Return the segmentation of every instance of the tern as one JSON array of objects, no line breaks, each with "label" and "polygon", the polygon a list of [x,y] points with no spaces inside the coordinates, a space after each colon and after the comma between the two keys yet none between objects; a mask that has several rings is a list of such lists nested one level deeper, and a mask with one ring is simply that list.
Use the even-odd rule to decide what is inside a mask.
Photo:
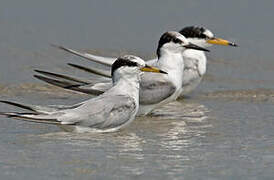
[{"label": "tern", "polygon": [[[191,43],[181,34],[174,31],[170,31],[163,34],[160,39],[158,45],[157,52],[158,60],[153,63],[155,67],[157,67],[167,72],[168,74],[157,74],[146,73],[142,74],[141,78],[140,89],[140,108],[137,116],[144,115],[149,113],[154,109],[165,104],[176,100],[182,91],[183,73],[184,62],[183,57],[181,52],[187,49],[194,49],[204,51],[209,51],[205,49]],[[39,79],[68,89],[79,90],[86,93],[95,94],[99,94],[104,92],[111,87],[111,82],[95,83],[97,84],[91,85],[82,86],[82,83],[76,83],[72,78],[63,75],[59,75],[61,80],[56,79],[52,79],[48,77],[37,75],[34,76]],[[58,75],[48,72],[37,70],[36,72],[42,73],[47,76],[53,76],[57,78]],[[70,83],[71,79],[75,83]]]},{"label": "tern", "polygon": [[134,120],[139,107],[139,84],[142,71],[147,71],[157,73],[167,73],[159,69],[145,65],[145,63],[141,58],[131,55],[127,55],[117,59],[112,66],[112,72],[113,87],[101,95],[83,102],[70,106],[58,106],[60,105],[42,106],[30,105],[9,101],[2,100],[0,102],[15,106],[32,111],[31,113],[9,112],[2,112],[0,114],[10,118],[21,119],[26,121],[30,121],[38,123],[46,123],[59,125],[64,129],[75,132],[111,132],[116,131],[128,125]]},{"label": "tern", "polygon": [[[205,53],[203,51],[192,49],[188,49],[181,52],[184,59],[184,66],[180,67],[184,69],[182,86],[183,88],[182,92],[179,96],[183,96],[193,91],[200,83],[206,72],[207,60]],[[238,44],[219,38],[215,37],[213,33],[208,29],[203,27],[195,26],[188,26],[179,31],[182,35],[186,37],[189,42],[199,46],[205,48],[215,45],[232,46],[236,47]],[[63,82],[57,81],[52,81],[48,79],[40,79],[55,85],[69,89],[85,93],[92,94],[102,93],[100,92],[105,89],[105,83],[99,83],[95,85],[87,81],[80,80],[71,82],[77,78],[72,79],[71,77],[67,76],[63,76],[63,79],[72,80],[69,84]],[[114,62],[115,58],[111,57],[107,57],[92,55],[94,54],[84,53],[71,49],[60,46],[57,46],[58,48],[76,55],[83,57],[87,59],[104,65],[109,66]],[[105,70],[101,70],[93,68],[84,67],[79,65],[69,63],[69,65],[79,69],[106,77],[110,78],[111,76],[110,72]],[[48,76],[55,77],[59,75],[58,74],[42,71],[36,71]],[[153,65],[157,64],[157,58],[146,61],[148,65]],[[109,83],[108,87],[111,85]]]}]

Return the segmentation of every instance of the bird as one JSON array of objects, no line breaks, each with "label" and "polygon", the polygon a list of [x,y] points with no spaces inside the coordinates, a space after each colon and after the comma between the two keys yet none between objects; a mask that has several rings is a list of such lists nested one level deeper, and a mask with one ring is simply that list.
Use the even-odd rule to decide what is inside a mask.
[{"label": "bird", "polygon": [[[141,77],[140,88],[140,108],[138,114],[138,116],[146,115],[156,108],[168,103],[176,100],[181,93],[182,89],[183,68],[184,64],[183,55],[182,57],[181,52],[187,49],[195,49],[203,51],[209,51],[205,49],[191,43],[181,34],[175,31],[168,31],[163,34],[160,38],[156,52],[159,59],[154,63],[154,66],[167,72],[169,74],[152,75],[149,73],[143,73]],[[52,84],[60,86],[69,89],[81,88],[84,92],[88,92],[93,95],[95,90],[99,94],[105,91],[110,88],[111,82],[107,82],[97,83],[92,85],[82,86],[82,83],[70,83],[69,80],[70,78],[62,75],[62,80],[54,79],[45,76],[35,75],[34,77]],[[47,76],[54,76],[54,73],[37,70],[35,72],[41,73]]]},{"label": "bird", "polygon": [[[182,51],[182,55],[184,58],[184,66],[181,68],[184,68],[183,79],[182,85],[183,89],[180,98],[188,94],[194,90],[200,83],[206,72],[207,62],[206,54],[202,51],[193,49],[189,49]],[[213,45],[219,45],[236,47],[238,46],[236,43],[225,40],[224,39],[215,37],[213,33],[208,29],[204,27],[200,26],[188,26],[178,31],[187,38],[188,41],[201,47],[207,48]],[[57,81],[53,81],[48,79],[41,79],[55,85],[81,92],[90,94],[94,94],[101,93],[101,89],[105,89],[105,83],[98,83],[97,86],[91,85],[89,84],[94,84],[87,81],[82,81],[80,85],[78,80],[73,82],[79,85],[76,87],[71,86],[67,86],[61,82]],[[111,66],[111,65],[116,58],[110,57],[97,56],[89,53],[84,53],[71,49],[61,46],[54,46],[63,50],[76,55],[83,57],[87,59],[107,66]],[[85,71],[103,76],[109,78],[111,78],[110,72],[105,70],[101,70],[90,67],[90,68],[75,64],[69,63],[67,64],[71,66]],[[152,65],[156,64],[158,59],[156,58],[146,61],[148,65]],[[40,71],[38,70],[37,72],[48,76],[50,72]],[[51,74],[53,77],[59,74]],[[67,78],[70,76],[66,76]]]},{"label": "bird", "polygon": [[[182,54],[184,58],[185,61],[184,66],[183,90],[180,96],[181,97],[188,94],[194,90],[200,83],[206,73],[207,61],[207,60],[206,56],[204,52],[190,49],[188,50],[183,52]],[[181,32],[180,33],[186,36],[189,41],[193,43],[202,47],[207,48],[213,45],[217,45],[230,46],[234,47],[239,46],[235,43],[224,39],[215,37],[213,33],[208,29],[203,27],[195,26],[188,26],[179,31]],[[152,63],[146,62],[149,64],[154,64]]]},{"label": "bird", "polygon": [[149,71],[149,72],[166,74],[167,73],[157,68],[148,66],[141,58],[131,55],[126,55],[121,57],[120,57],[113,63],[111,72],[112,74],[113,87],[97,97],[69,106],[62,106],[58,105],[44,106],[31,105],[9,101],[1,100],[0,102],[3,103],[15,106],[32,111],[31,113],[9,112],[1,112],[0,115],[12,118],[39,123],[55,124],[66,130],[79,133],[88,132],[113,132],[125,127],[131,123],[134,120],[139,107],[139,86],[142,72]]}]

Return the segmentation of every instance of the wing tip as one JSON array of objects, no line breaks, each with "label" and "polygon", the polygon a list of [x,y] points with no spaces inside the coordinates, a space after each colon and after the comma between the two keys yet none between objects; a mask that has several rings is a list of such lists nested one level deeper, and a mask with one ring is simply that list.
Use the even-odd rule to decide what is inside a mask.
[{"label": "wing tip", "polygon": [[63,46],[52,43],[50,43],[50,46],[56,48],[61,49],[65,48]]}]

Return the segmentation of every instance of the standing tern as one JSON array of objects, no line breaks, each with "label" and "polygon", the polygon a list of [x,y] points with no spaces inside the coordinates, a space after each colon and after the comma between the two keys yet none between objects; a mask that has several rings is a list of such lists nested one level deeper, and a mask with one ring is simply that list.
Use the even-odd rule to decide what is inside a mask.
[{"label": "standing tern", "polygon": [[[158,45],[157,51],[158,61],[154,62],[154,66],[167,72],[169,74],[157,74],[145,73],[141,76],[140,91],[140,107],[138,115],[145,115],[149,113],[154,109],[160,106],[175,100],[181,94],[182,88],[184,63],[183,57],[181,52],[187,49],[195,49],[204,51],[208,51],[208,50],[188,42],[188,41],[184,36],[177,32],[173,31],[170,31],[163,34],[160,39]],[[79,88],[83,88],[85,92],[90,91],[90,95],[95,91],[103,92],[107,90],[111,87],[111,82],[102,83],[98,83],[91,87],[90,86],[82,87],[82,83],[70,83],[69,77],[61,78],[63,80],[53,79],[44,76],[35,75],[35,77],[55,85],[63,87],[68,89]],[[54,76],[54,73],[51,73],[43,71],[35,71],[43,74],[47,76]]]},{"label": "standing tern", "polygon": [[[188,50],[183,52],[182,54],[185,60],[183,84],[183,90],[181,94],[181,96],[182,96],[189,93],[195,89],[200,83],[206,72],[207,60],[206,56],[204,52],[190,49]],[[215,44],[215,45],[232,46],[236,47],[237,45],[235,43],[219,38],[215,37],[213,33],[209,30],[203,27],[191,26],[189,27],[184,28],[179,32],[182,34],[186,36],[189,41],[195,44],[205,48],[209,47]],[[153,60],[152,59],[151,63],[147,62],[148,64],[152,64]]]},{"label": "standing tern", "polygon": [[[182,96],[189,93],[197,87],[200,83],[202,79],[206,72],[207,59],[204,52],[202,51],[192,49],[188,49],[181,52],[184,59],[184,66],[180,67],[184,69],[182,86],[183,88],[181,95]],[[184,28],[179,32],[186,37],[188,41],[201,47],[205,48],[214,45],[232,46],[236,47],[236,44],[220,38],[215,37],[213,33],[210,30],[203,27],[193,26],[189,26]],[[87,53],[84,53],[71,49],[60,46],[56,46],[58,48],[76,55],[83,57],[87,59],[107,66],[111,66],[111,65],[116,58],[99,56]],[[96,85],[86,85],[89,84],[95,84],[88,81],[85,81],[85,83],[73,82],[78,85],[77,88],[63,85],[65,88],[83,92],[86,93],[97,94],[95,93],[102,91],[102,85],[104,90],[106,84],[101,83]],[[89,68],[74,64],[68,64],[71,66],[88,72],[97,74],[106,77],[111,77],[110,73],[109,71],[94,69],[96,68]],[[146,61],[149,65],[153,65],[157,64],[157,58]],[[62,87],[62,83],[55,83],[55,85]],[[46,72],[40,71],[45,75]],[[110,83],[107,87],[110,87]],[[49,83],[54,84],[48,81]]]},{"label": "standing tern", "polygon": [[43,123],[56,124],[67,130],[78,132],[112,132],[124,127],[129,124],[134,120],[139,107],[139,83],[141,79],[141,71],[153,72],[166,74],[166,72],[160,70],[146,65],[144,61],[140,58],[132,55],[128,55],[119,58],[113,63],[112,67],[113,87],[101,95],[78,104],[70,106],[50,106],[46,107],[42,106],[29,105],[8,101],[0,101],[0,102],[8,104],[32,111],[34,111],[30,113],[8,112],[0,114],[12,118],[21,119],[26,121],[30,121],[38,123]]}]

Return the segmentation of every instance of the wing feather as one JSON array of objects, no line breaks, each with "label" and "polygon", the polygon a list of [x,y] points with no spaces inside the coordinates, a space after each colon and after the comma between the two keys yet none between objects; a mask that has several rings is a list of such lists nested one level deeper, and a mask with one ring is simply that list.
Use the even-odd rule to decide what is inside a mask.
[{"label": "wing feather", "polygon": [[172,95],[175,92],[176,88],[171,82],[167,80],[166,75],[149,73],[145,73],[144,75],[143,73],[142,79],[140,85],[140,104],[142,105],[146,105],[155,104],[160,102]]}]

